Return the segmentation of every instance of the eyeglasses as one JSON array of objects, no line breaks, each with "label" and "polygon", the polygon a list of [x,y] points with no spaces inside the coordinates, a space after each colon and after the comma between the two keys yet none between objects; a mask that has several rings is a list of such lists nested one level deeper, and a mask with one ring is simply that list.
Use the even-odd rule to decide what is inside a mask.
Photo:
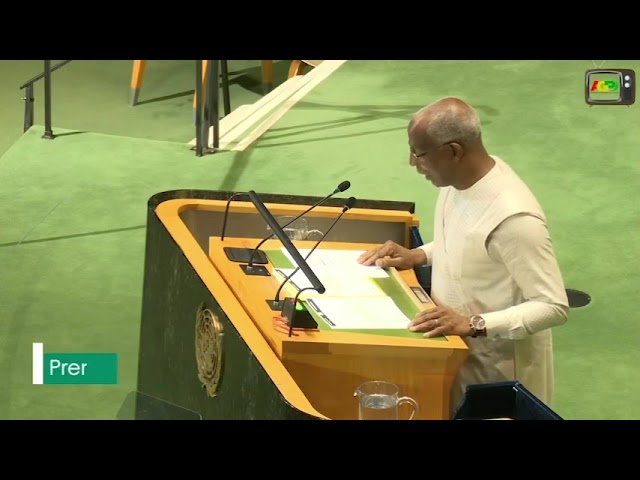
[{"label": "eyeglasses", "polygon": [[444,146],[454,143],[453,141],[450,141],[428,150],[419,154],[416,154],[410,146],[410,153],[414,158],[419,159],[424,156],[435,152]]}]

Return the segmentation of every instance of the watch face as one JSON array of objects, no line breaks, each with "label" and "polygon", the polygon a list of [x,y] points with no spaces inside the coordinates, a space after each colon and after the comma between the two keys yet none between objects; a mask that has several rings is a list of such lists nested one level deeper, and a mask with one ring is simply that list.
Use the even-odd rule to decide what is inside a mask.
[{"label": "watch face", "polygon": [[473,320],[473,327],[477,330],[483,330],[485,327],[485,320],[481,317],[474,317]]}]

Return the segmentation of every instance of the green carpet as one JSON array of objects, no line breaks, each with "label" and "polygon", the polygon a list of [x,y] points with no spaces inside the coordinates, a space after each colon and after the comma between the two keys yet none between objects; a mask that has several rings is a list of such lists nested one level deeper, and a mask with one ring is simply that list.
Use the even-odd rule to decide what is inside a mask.
[{"label": "green carpet", "polygon": [[[633,228],[640,214],[631,203],[638,181],[640,144],[638,107],[587,107],[583,93],[584,72],[592,62],[420,62],[350,61],[308,95],[249,150],[197,158],[184,144],[192,138],[189,128],[179,135],[162,124],[167,118],[159,116],[155,125],[139,123],[137,134],[128,115],[104,117],[97,111],[84,118],[103,118],[100,130],[114,135],[87,133],[60,136],[54,141],[41,140],[42,126],[21,137],[0,159],[0,199],[5,207],[0,213],[0,339],[0,374],[6,382],[0,394],[0,418],[114,418],[123,399],[135,387],[147,199],[156,192],[178,188],[232,189],[301,194],[324,195],[345,178],[354,186],[344,194],[363,198],[416,201],[424,238],[429,238],[436,191],[409,167],[406,126],[412,112],[443,95],[461,95],[475,105],[481,114],[487,147],[512,165],[530,185],[545,208],[567,287],[587,291],[594,299],[590,306],[572,311],[568,324],[555,330],[557,413],[568,419],[624,419],[640,417],[640,405],[633,401],[640,389],[632,380],[640,362],[636,341],[640,328],[640,315],[630,304],[640,288]],[[120,353],[121,377],[118,387],[31,386],[31,342],[43,341],[47,351],[103,351]],[[607,65],[640,69],[640,61],[608,61]],[[177,143],[130,138],[136,136],[181,142]],[[177,115],[190,116],[188,104]]]},{"label": "green carpet", "polygon": [[[140,317],[147,198],[158,192],[178,188],[219,188],[231,166],[233,155],[224,153],[211,157],[196,158],[186,145],[88,133],[63,135],[51,141],[41,139],[42,127],[36,126],[22,137],[0,160],[0,201],[5,207],[0,214],[0,281],[4,287],[0,291],[0,372],[5,386],[0,392],[0,418],[90,418],[113,419],[126,394],[135,388]],[[74,352],[116,352],[120,354],[120,382],[118,386],[31,386],[31,343],[39,341],[45,343],[45,351]]]}]

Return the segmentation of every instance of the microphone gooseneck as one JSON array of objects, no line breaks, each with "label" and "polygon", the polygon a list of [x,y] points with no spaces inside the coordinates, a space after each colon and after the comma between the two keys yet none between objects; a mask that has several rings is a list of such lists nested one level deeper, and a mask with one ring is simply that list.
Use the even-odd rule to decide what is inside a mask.
[{"label": "microphone gooseneck", "polygon": [[[350,181],[342,181],[333,192],[317,202],[313,205],[297,216],[285,224],[280,227],[283,229],[300,218],[308,213],[313,209],[317,207],[325,202],[333,196],[338,193],[346,191],[351,185]],[[249,266],[253,266],[254,257],[257,253],[262,245],[268,240],[272,238],[276,234],[272,234],[261,240],[258,244],[254,249],[249,259],[248,264]]]},{"label": "microphone gooseneck", "polygon": [[[328,229],[316,243],[313,247],[307,254],[304,258],[305,262],[319,245],[326,237],[331,231],[338,222],[347,211],[352,208],[356,201],[355,197],[350,197],[345,204],[341,212]],[[277,305],[280,301],[279,298],[281,291],[286,283],[297,273],[300,268],[298,265],[285,279],[280,285],[275,295],[273,303]]]},{"label": "microphone gooseneck", "polygon": [[222,228],[221,235],[221,241],[224,240],[229,210],[231,201],[236,197],[239,195],[245,194],[248,192],[236,192],[230,196],[227,202],[225,210]]}]

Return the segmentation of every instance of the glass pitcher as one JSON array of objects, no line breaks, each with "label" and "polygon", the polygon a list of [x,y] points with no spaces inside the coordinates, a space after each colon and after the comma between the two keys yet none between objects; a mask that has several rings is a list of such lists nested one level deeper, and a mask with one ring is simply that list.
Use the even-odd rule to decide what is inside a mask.
[{"label": "glass pitcher", "polygon": [[407,396],[399,397],[399,389],[395,384],[383,381],[370,381],[359,386],[354,394],[359,399],[359,420],[399,420],[398,406],[404,404],[410,404],[413,410],[409,418],[411,421],[419,412],[419,404],[412,398]]},{"label": "glass pitcher", "polygon": [[[290,240],[294,241],[297,240],[316,240],[322,238],[324,232],[317,230],[309,229],[307,220],[303,218],[295,219],[295,216],[279,216],[277,219],[279,225],[283,226],[283,230]],[[267,226],[267,230],[268,234],[274,234],[269,225]],[[284,225],[288,225],[285,228]]]}]

